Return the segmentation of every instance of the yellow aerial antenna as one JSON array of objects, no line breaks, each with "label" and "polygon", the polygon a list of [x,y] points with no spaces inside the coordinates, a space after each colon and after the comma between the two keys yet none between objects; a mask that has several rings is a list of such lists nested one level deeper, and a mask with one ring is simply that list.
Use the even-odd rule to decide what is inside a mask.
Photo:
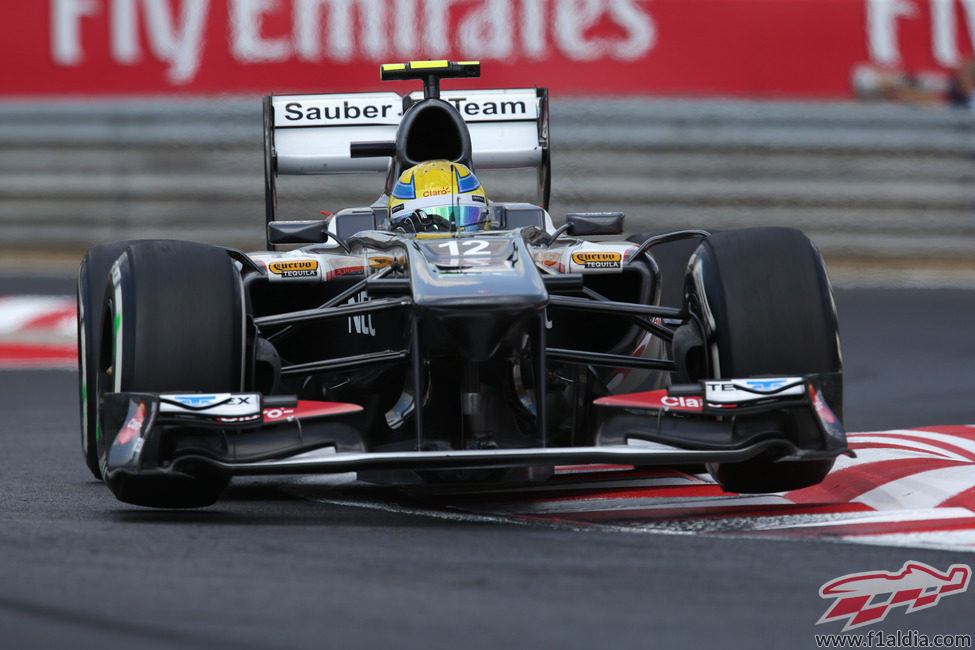
[{"label": "yellow aerial antenna", "polygon": [[424,98],[439,98],[440,91],[439,87],[441,78],[476,78],[480,76],[480,61],[462,61],[454,62],[446,60],[428,60],[426,61],[413,61],[402,63],[387,63],[381,65],[381,81],[398,80],[421,79],[424,85]]}]

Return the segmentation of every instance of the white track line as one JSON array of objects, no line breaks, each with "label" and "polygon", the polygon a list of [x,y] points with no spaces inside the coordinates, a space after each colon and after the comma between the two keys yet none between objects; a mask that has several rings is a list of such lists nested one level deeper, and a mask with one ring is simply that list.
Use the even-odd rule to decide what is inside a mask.
[{"label": "white track line", "polygon": [[[934,509],[941,503],[957,495],[962,491],[961,487],[971,488],[975,482],[975,464],[970,463],[961,466],[936,469],[915,474],[887,482],[855,498],[853,502],[860,502],[878,510],[914,510],[924,508]],[[975,516],[975,513],[966,510],[970,516]],[[938,513],[948,508],[937,508]]]}]

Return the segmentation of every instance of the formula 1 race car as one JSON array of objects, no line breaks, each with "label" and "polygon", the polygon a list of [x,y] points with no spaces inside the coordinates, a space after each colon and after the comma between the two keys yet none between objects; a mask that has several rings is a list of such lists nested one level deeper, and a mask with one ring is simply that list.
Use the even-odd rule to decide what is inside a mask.
[{"label": "formula 1 race car", "polygon": [[[159,508],[211,505],[233,475],[357,472],[361,480],[384,482],[522,481],[545,477],[557,464],[704,466],[728,492],[784,491],[820,482],[840,453],[849,453],[842,423],[842,368],[835,310],[822,258],[801,231],[785,228],[754,228],[720,232],[686,230],[624,240],[622,213],[569,213],[557,228],[547,211],[550,189],[548,95],[545,89],[440,91],[441,78],[480,76],[478,62],[425,61],[382,66],[381,79],[423,81],[423,92],[272,96],[264,100],[267,251],[249,253],[186,241],[127,241],[96,246],[83,258],[78,285],[82,449],[88,466],[122,501]],[[322,174],[385,170],[385,192],[369,206],[344,209],[328,219],[291,221],[277,219],[276,179],[279,174]],[[474,170],[520,167],[537,170],[539,195],[534,203],[491,202]],[[661,273],[661,254],[688,241],[696,245],[675,274]],[[659,305],[666,284],[677,288],[678,304]]]}]

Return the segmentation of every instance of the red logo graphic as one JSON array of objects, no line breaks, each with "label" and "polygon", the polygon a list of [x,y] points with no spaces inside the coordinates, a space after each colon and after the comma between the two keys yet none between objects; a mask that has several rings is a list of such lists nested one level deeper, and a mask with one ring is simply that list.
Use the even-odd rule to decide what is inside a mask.
[{"label": "red logo graphic", "polygon": [[127,444],[138,435],[142,428],[144,423],[146,410],[144,402],[140,402],[134,413],[127,423],[116,438],[117,444],[122,445]]},{"label": "red logo graphic", "polygon": [[810,385],[809,389],[813,404],[816,411],[819,415],[826,423],[831,424],[835,423],[836,419],[834,415],[827,405],[819,392]]},{"label": "red logo graphic", "polygon": [[921,562],[907,561],[899,572],[875,571],[843,575],[822,585],[819,592],[821,599],[837,599],[816,624],[847,619],[843,631],[883,621],[892,607],[907,605],[906,614],[937,605],[942,596],[962,593],[967,590],[971,576],[971,566],[962,564],[953,564],[943,573]]}]

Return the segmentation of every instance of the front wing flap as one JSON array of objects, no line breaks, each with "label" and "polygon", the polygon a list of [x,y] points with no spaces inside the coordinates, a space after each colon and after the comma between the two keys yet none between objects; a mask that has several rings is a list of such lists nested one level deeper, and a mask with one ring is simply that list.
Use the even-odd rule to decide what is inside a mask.
[{"label": "front wing flap", "polygon": [[[854,453],[847,447],[846,435],[841,420],[830,407],[824,395],[835,393],[841,379],[839,373],[821,373],[801,376],[703,380],[695,384],[673,385],[665,389],[599,398],[594,403],[605,411],[596,438],[605,444],[638,439],[694,448],[713,449],[740,448],[761,440],[790,441],[799,451],[785,455],[779,460],[795,460]],[[819,432],[818,439],[792,440],[793,423],[802,418],[812,418]]]},{"label": "front wing flap", "polygon": [[299,400],[292,396],[264,397],[260,393],[170,394],[124,393],[105,393],[101,403],[101,431],[106,432],[110,439],[101,458],[103,476],[109,477],[117,472],[138,474],[162,471],[169,473],[178,471],[176,460],[186,457],[200,455],[223,462],[244,463],[303,453],[322,447],[345,451],[362,451],[364,447],[356,428],[356,416],[364,409],[356,404]]}]

